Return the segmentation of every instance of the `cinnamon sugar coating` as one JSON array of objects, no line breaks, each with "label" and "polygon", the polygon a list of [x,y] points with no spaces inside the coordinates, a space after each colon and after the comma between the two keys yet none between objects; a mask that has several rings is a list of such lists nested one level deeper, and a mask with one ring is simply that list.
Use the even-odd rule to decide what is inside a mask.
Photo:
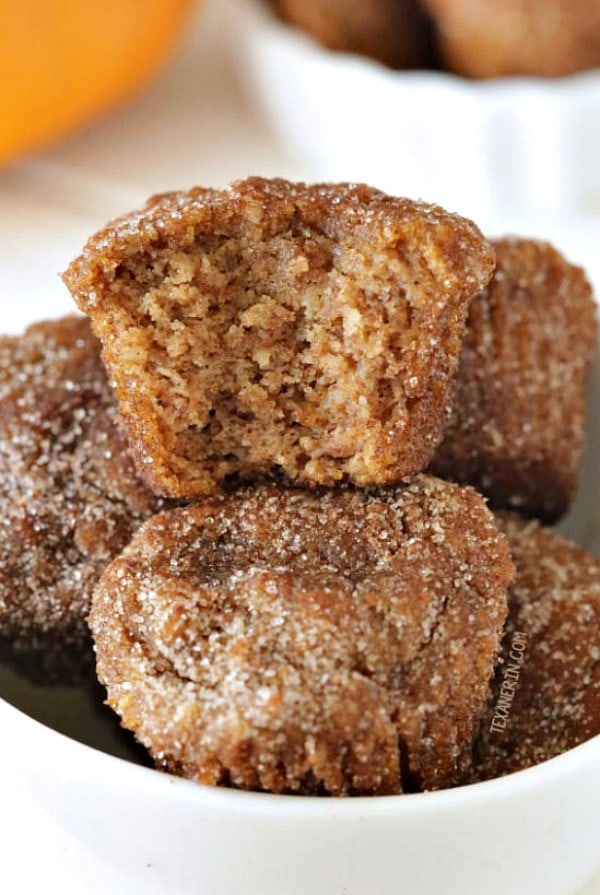
[{"label": "cinnamon sugar coating", "polygon": [[292,184],[286,181],[251,178],[222,191],[199,189],[154,197],[142,211],[118,220],[93,237],[64,278],[103,343],[103,356],[115,384],[122,420],[144,479],[163,495],[188,498],[214,492],[230,475],[246,480],[278,472],[307,485],[331,485],[342,480],[361,485],[396,483],[423,469],[430,460],[447,417],[468,303],[490,280],[494,264],[493,252],[473,223],[432,205],[389,197],[365,186]]},{"label": "cinnamon sugar coating", "polygon": [[40,661],[39,675],[69,676],[91,659],[91,644],[86,619],[96,581],[110,560],[123,549],[136,527],[161,505],[139,481],[127,452],[125,438],[115,425],[116,408],[100,358],[99,346],[84,318],[70,317],[30,326],[22,337],[0,336],[0,641],[3,652],[15,652],[32,671]]},{"label": "cinnamon sugar coating", "polygon": [[483,501],[474,491],[419,475],[408,487],[380,492],[344,489],[317,493],[261,485],[157,515],[140,529],[132,542],[104,574],[95,595],[90,620],[96,643],[98,676],[108,690],[108,702],[162,766],[199,782],[273,791],[339,795],[392,793],[449,786],[465,772],[474,730],[484,710],[506,611],[506,588],[514,573],[507,547]]},{"label": "cinnamon sugar coating", "polygon": [[481,78],[516,75],[560,76],[600,66],[600,0],[474,0],[423,0],[437,24],[441,52],[444,63],[451,70],[466,76]]},{"label": "cinnamon sugar coating", "polygon": [[274,0],[274,4],[283,19],[302,28],[325,46],[331,49],[362,54],[373,58],[389,66],[400,69],[426,67],[431,61],[430,25],[420,5],[416,0]]},{"label": "cinnamon sugar coating", "polygon": [[[517,571],[516,581],[509,590],[509,609],[501,663],[493,687],[494,695],[477,744],[474,780],[489,779],[532,766],[564,752],[600,733],[600,561],[577,546],[536,522],[524,522],[515,515],[503,514],[497,521],[508,539]],[[524,633],[524,649],[514,650],[515,632]],[[509,695],[506,711],[497,708],[504,680],[504,696]]]},{"label": "cinnamon sugar coating", "polygon": [[461,355],[453,412],[442,442],[435,455],[431,468],[435,474],[470,484],[490,498],[492,506],[518,509],[521,513],[551,521],[566,512],[577,486],[584,437],[588,379],[597,339],[596,310],[592,290],[582,270],[571,264],[548,243],[525,239],[505,238],[494,242],[498,266],[490,286],[472,303]]}]

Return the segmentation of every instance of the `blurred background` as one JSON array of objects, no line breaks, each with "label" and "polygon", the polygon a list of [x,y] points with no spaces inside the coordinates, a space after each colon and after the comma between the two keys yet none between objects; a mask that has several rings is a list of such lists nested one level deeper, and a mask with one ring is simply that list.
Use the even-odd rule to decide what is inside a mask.
[{"label": "blurred background", "polygon": [[[199,183],[224,184],[251,171],[294,174],[299,172],[255,119],[243,92],[230,51],[237,31],[235,4],[219,0],[127,0],[99,4],[86,0],[11,0],[0,5],[0,43],[10,43],[11,28],[17,42],[14,62],[22,83],[0,68],[1,82],[9,85],[0,113],[0,248],[2,304],[11,309],[2,322],[3,330],[18,331],[30,319],[63,313],[71,305],[58,275],[92,232],[110,218],[143,203],[151,193]],[[31,71],[29,60],[43,44],[45,60]],[[85,51],[78,50],[81,32],[86,37]],[[0,66],[11,64],[0,51]],[[43,114],[39,127],[30,120]],[[131,57],[140,54],[135,66]]]},{"label": "blurred background", "polygon": [[91,232],[114,216],[144,202],[150,193],[199,184],[219,186],[250,173],[313,180],[362,180],[396,194],[423,198],[471,216],[490,236],[508,232],[552,238],[569,257],[586,265],[592,277],[600,282],[600,267],[594,247],[600,234],[600,88],[600,0],[344,0],[112,0],[99,4],[86,0],[8,0],[0,5],[0,75],[4,84],[0,120],[0,257],[3,307],[11,307],[2,328],[15,331],[30,319],[63,313],[69,302],[58,275]]}]

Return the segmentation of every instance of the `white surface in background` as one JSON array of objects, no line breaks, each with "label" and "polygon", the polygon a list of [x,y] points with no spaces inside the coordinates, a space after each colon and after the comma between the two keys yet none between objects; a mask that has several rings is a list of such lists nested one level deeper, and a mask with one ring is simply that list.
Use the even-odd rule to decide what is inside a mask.
[{"label": "white surface in background", "polygon": [[600,210],[600,72],[588,72],[562,79],[506,78],[483,82],[466,80],[447,73],[426,71],[394,72],[366,58],[327,51],[302,32],[279,22],[266,0],[222,0],[237,5],[243,52],[240,58],[263,109],[291,150],[313,161],[323,179],[365,180],[395,195],[417,195],[478,219],[492,209],[536,209],[541,212],[581,214]]},{"label": "white surface in background", "polygon": [[[73,307],[58,274],[78,251],[88,235],[110,217],[143,202],[150,193],[199,183],[218,186],[251,173],[311,178],[320,172],[287,157],[259,121],[235,80],[223,50],[224,15],[231,5],[212,0],[188,37],[186,49],[142,97],[54,149],[0,174],[0,330],[17,332],[33,319],[61,315]],[[143,895],[138,883],[123,878],[115,879],[39,809],[2,756],[2,734],[0,730],[0,891],[9,895],[35,895],[39,892],[66,895],[99,895],[108,891],[121,895]],[[585,263],[600,286],[599,221],[529,220],[491,219],[479,222],[491,232],[513,230],[551,237],[575,259]],[[235,48],[237,19],[232,18],[227,26],[230,45]],[[600,880],[581,890],[581,895],[599,895]]]},{"label": "white surface in background", "polygon": [[80,250],[86,238],[110,218],[142,204],[150,194],[197,184],[219,186],[249,174],[302,177],[308,173],[296,162],[285,157],[266,128],[260,128],[239,87],[224,47],[224,9],[219,0],[206,0],[184,42],[183,50],[143,95],[49,151],[0,173],[0,322],[2,331],[18,331],[32,318],[62,314],[73,306],[58,274]]}]

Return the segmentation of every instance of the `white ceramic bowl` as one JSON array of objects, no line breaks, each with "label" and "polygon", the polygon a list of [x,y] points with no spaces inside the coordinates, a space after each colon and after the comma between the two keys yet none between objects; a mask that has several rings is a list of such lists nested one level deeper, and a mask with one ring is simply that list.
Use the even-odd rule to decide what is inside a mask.
[{"label": "white ceramic bowl", "polygon": [[312,165],[314,179],[364,181],[396,195],[417,196],[476,218],[486,218],[492,210],[520,210],[577,214],[600,208],[600,72],[590,72],[559,79],[507,78],[483,82],[469,81],[443,72],[394,72],[366,58],[326,50],[299,30],[281,23],[263,0],[221,0],[235,5],[237,26],[232,32],[244,85],[262,109],[274,131],[296,155]]},{"label": "white ceramic bowl", "polygon": [[600,737],[537,767],[504,778],[459,789],[420,795],[340,800],[254,794],[201,786],[137,766],[74,741],[42,725],[0,700],[0,730],[14,742],[13,761],[20,767],[38,801],[105,865],[112,865],[122,893],[129,878],[150,895],[308,895],[380,895],[403,892],[413,895],[566,895],[585,882],[597,868],[600,851]]}]

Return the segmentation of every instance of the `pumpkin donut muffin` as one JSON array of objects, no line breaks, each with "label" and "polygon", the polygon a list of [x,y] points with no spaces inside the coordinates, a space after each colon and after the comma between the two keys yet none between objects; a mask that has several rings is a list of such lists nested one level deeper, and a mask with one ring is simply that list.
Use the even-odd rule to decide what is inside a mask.
[{"label": "pumpkin donut muffin", "polygon": [[501,661],[493,687],[493,698],[476,747],[474,776],[476,780],[492,778],[529,767],[558,755],[600,733],[600,561],[549,529],[541,528],[537,522],[525,522],[516,516],[505,514],[497,520],[508,538],[518,575],[509,592],[509,611]]},{"label": "pumpkin donut muffin", "polygon": [[107,687],[109,703],[162,767],[200,782],[272,791],[338,795],[393,793],[450,786],[466,771],[473,733],[484,710],[506,611],[506,588],[514,575],[508,549],[482,499],[474,491],[419,475],[409,486],[380,493],[345,489],[319,493],[262,485],[159,514],[143,526],[119,558],[105,571],[94,597],[91,624],[95,639],[99,680]]},{"label": "pumpkin donut muffin", "polygon": [[487,78],[510,75],[560,76],[600,66],[600,0],[476,0],[423,0],[435,19],[443,62],[450,70],[473,78]]},{"label": "pumpkin donut muffin", "polygon": [[597,335],[596,308],[592,291],[582,269],[571,264],[548,243],[510,237],[494,242],[498,267],[489,288],[472,302],[459,368],[453,412],[443,440],[432,463],[433,473],[470,484],[489,497],[493,506],[518,509],[520,513],[554,521],[566,511],[576,490],[584,440],[588,377],[595,352]]},{"label": "pumpkin donut muffin", "polygon": [[415,0],[274,0],[275,5],[283,19],[305,30],[323,45],[331,49],[362,54],[376,59],[389,66],[400,69],[422,67],[431,62],[430,26],[420,4]]},{"label": "pumpkin donut muffin", "polygon": [[153,198],[144,210],[116,221],[90,239],[82,255],[69,267],[64,279],[103,343],[103,356],[116,387],[121,418],[142,474],[151,487],[166,496],[190,498],[214,492],[230,476],[253,480],[262,474],[281,473],[298,483],[328,485],[344,480],[360,485],[397,483],[428,465],[446,420],[469,302],[491,279],[494,254],[473,223],[432,205],[389,197],[369,187],[343,184],[310,186],[251,178],[220,192],[199,188]]},{"label": "pumpkin donut muffin", "polygon": [[115,424],[116,408],[100,358],[99,346],[85,318],[69,317],[32,326],[20,337],[0,337],[0,640],[2,651],[17,655],[29,670],[53,678],[68,677],[91,659],[91,645],[86,622],[93,586],[110,560],[122,550],[141,521],[160,506],[138,479],[127,452],[125,439]]}]

